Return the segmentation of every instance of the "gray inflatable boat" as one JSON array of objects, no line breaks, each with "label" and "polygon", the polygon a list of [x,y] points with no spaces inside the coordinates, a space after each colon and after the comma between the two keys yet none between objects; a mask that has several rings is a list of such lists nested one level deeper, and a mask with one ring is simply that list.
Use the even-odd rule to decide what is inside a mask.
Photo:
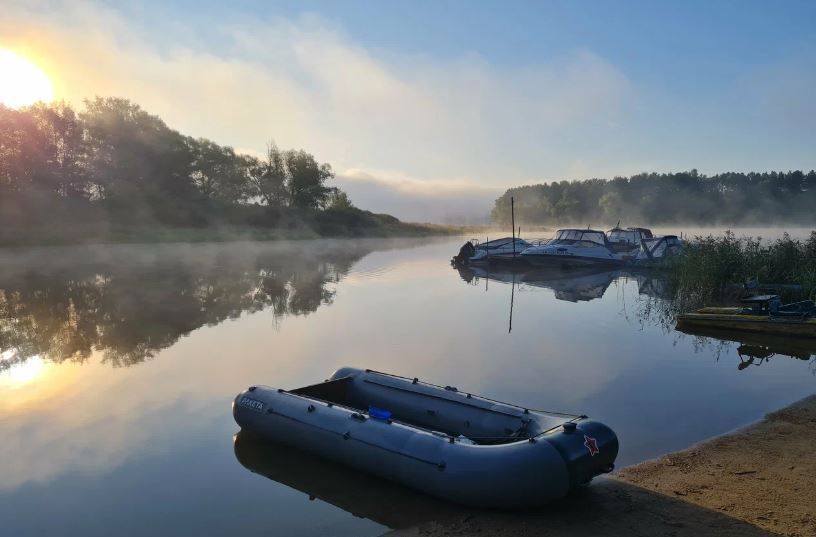
[{"label": "gray inflatable boat", "polygon": [[233,402],[233,416],[241,428],[270,440],[300,449],[450,501],[473,506],[500,508],[530,508],[564,496],[571,490],[585,486],[597,475],[612,471],[618,451],[618,440],[611,428],[585,417],[528,409],[463,392],[452,386],[444,387],[371,370],[341,368],[325,382],[289,391],[254,385],[238,395]]}]

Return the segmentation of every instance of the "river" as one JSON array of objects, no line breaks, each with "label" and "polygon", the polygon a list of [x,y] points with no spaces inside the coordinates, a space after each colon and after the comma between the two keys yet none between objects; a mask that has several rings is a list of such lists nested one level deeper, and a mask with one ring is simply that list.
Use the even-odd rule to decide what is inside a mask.
[{"label": "river", "polygon": [[343,240],[259,243],[53,247],[2,252],[0,280],[0,535],[209,535],[262,533],[272,535],[378,535],[429,516],[437,502],[289,452],[265,451],[262,445],[236,449],[230,404],[236,392],[253,383],[292,388],[323,380],[340,366],[353,365],[419,378],[534,408],[586,414],[613,427],[622,441],[618,466],[640,462],[741,426],[815,391],[816,364],[808,348],[761,357],[756,342],[730,341],[679,333],[657,313],[668,292],[660,275],[615,271],[558,275],[453,269],[448,262],[463,239]]}]

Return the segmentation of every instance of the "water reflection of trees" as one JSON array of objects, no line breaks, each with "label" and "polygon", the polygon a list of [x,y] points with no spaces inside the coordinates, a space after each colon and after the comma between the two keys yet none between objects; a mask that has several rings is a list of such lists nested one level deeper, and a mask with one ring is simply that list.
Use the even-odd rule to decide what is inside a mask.
[{"label": "water reflection of trees", "polygon": [[0,276],[0,370],[33,356],[55,361],[86,361],[93,351],[102,353],[103,360],[117,366],[126,366],[141,362],[198,328],[236,318],[245,313],[271,310],[277,320],[290,315],[304,315],[332,302],[334,295],[332,284],[340,280],[353,264],[371,250],[362,243],[327,243],[319,245],[279,245],[243,247],[232,245],[187,246],[180,252],[174,247],[160,247],[158,253],[142,247],[115,247],[113,252],[104,249],[60,250],[1,265]]}]

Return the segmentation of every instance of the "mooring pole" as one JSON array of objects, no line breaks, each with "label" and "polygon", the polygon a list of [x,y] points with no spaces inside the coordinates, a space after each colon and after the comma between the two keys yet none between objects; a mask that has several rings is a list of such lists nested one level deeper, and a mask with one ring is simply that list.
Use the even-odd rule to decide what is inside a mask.
[{"label": "mooring pole", "polygon": [[511,214],[512,236],[512,247],[513,257],[515,257],[515,232],[514,209],[514,199],[515,198],[511,197]]},{"label": "mooring pole", "polygon": [[[489,272],[490,265],[489,254],[489,248],[486,247],[486,249],[488,260],[486,269],[487,271],[487,275],[485,278],[485,290],[487,293],[488,289],[488,285],[490,273]],[[486,236],[486,243],[489,242],[489,236]]]},{"label": "mooring pole", "polygon": [[512,272],[513,277],[511,285],[511,300],[510,307],[509,324],[508,333],[512,333],[512,325],[513,311],[514,299],[515,277],[515,272]]}]

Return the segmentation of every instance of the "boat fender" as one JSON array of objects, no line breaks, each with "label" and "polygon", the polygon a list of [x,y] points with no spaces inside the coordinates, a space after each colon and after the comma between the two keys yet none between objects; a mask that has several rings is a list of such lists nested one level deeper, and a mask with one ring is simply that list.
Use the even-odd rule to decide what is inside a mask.
[{"label": "boat fender", "polygon": [[587,420],[583,420],[576,423],[571,421],[563,424],[561,433],[545,436],[548,442],[555,447],[563,459],[568,470],[571,488],[579,488],[587,485],[594,476],[611,471],[619,449],[618,439],[614,432],[608,427],[598,422]]}]

